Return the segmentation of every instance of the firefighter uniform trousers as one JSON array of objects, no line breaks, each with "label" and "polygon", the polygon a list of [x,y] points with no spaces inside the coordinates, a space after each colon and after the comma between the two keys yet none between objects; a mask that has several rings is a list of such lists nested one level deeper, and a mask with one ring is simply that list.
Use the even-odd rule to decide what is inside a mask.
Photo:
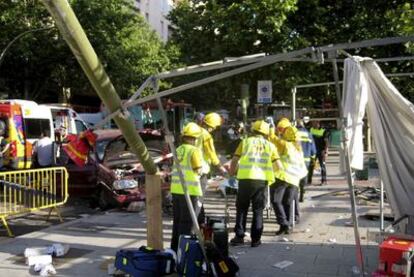
[{"label": "firefighter uniform trousers", "polygon": [[270,199],[273,206],[278,224],[282,226],[289,226],[289,222],[292,202],[295,199],[297,199],[298,192],[298,188],[296,186],[289,184],[284,181],[277,179],[274,185],[270,186]]},{"label": "firefighter uniform trousers", "polygon": [[263,212],[265,205],[265,190],[267,185],[267,181],[259,180],[250,180],[244,179],[239,181],[239,187],[237,195],[236,204],[236,224],[234,230],[237,237],[243,238],[246,228],[248,211],[251,202],[252,206],[252,210],[253,214],[251,226],[251,237],[253,241],[260,240],[263,230]]},{"label": "firefighter uniform trousers", "polygon": [[280,156],[283,167],[283,170],[279,170],[276,174],[276,181],[270,188],[271,200],[276,215],[277,223],[282,227],[289,227],[289,222],[292,202],[298,198],[298,188],[300,180],[307,175],[307,169],[304,162],[303,153],[298,150],[292,142],[286,142],[287,153]]},{"label": "firefighter uniform trousers", "polygon": [[[192,227],[193,225],[190,213],[184,195],[176,194],[172,194],[173,200],[173,225],[172,234],[171,249],[177,252],[178,246],[178,242],[180,234],[190,235],[192,232]],[[190,196],[193,207],[196,212],[197,208],[198,202],[198,197],[194,196]]]}]

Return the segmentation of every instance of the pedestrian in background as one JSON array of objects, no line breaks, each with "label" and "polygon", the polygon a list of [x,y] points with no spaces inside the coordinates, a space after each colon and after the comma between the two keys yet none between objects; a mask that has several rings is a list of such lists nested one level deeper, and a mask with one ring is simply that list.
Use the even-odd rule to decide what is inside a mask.
[{"label": "pedestrian in background", "polygon": [[43,130],[41,134],[41,138],[35,143],[34,148],[34,152],[36,157],[37,165],[40,167],[47,167],[52,165],[54,161],[53,141],[50,137],[50,133],[49,130]]},{"label": "pedestrian in background", "polygon": [[[316,157],[319,163],[321,171],[321,181],[320,185],[327,185],[326,159],[328,152],[328,148],[329,142],[328,144],[329,133],[326,129],[322,128],[319,121],[312,121],[312,127],[310,130],[310,132],[313,136],[316,148]],[[315,163],[311,163],[310,173],[308,183],[312,183],[313,172]]]},{"label": "pedestrian in background", "polygon": [[[200,206],[199,199],[203,194],[200,182],[200,177],[202,165],[202,159],[200,150],[195,146],[196,140],[201,135],[201,129],[196,123],[189,123],[183,128],[182,137],[182,144],[177,149],[177,158],[180,164],[184,179],[194,209],[197,213],[197,207]],[[176,166],[173,166],[171,188],[170,188],[173,199],[173,225],[171,245],[171,249],[177,252],[179,236],[183,234],[187,235],[191,234],[193,224],[187,203],[185,199],[183,185],[179,177],[178,171]]]},{"label": "pedestrian in background", "polygon": [[253,214],[251,226],[251,247],[258,247],[261,243],[261,238],[263,230],[263,212],[265,205],[265,192],[266,186],[274,183],[274,172],[281,166],[276,148],[267,139],[269,132],[269,124],[262,120],[258,120],[252,124],[252,135],[242,140],[236,150],[232,159],[229,172],[231,177],[237,174],[239,185],[236,201],[236,223],[234,229],[235,233],[235,237],[230,241],[232,245],[239,245],[244,244],[244,239],[246,228],[248,211],[251,202]]}]

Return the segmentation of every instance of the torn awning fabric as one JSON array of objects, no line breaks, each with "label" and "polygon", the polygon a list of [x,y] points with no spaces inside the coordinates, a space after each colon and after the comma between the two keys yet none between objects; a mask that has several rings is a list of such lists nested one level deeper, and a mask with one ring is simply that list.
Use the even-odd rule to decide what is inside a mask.
[{"label": "torn awning fabric", "polygon": [[393,84],[388,80],[376,62],[369,58],[353,57],[345,60],[343,96],[342,100],[344,115],[347,119],[346,129],[351,162],[351,166],[355,169],[362,169],[363,161],[362,120],[367,105],[368,120],[370,124],[375,145],[378,164],[380,173],[389,201],[394,213],[398,217],[405,215],[414,215],[414,105],[400,94]]},{"label": "torn awning fabric", "polygon": [[95,145],[96,141],[96,135],[91,130],[87,130],[83,132],[78,136],[70,134],[66,137],[67,143],[63,147],[64,150],[69,157],[76,165],[81,167],[85,165],[87,161],[89,151]]}]

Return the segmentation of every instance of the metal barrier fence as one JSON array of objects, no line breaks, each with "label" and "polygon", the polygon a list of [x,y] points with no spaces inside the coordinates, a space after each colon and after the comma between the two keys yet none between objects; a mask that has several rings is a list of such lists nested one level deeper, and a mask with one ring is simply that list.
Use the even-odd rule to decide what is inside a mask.
[{"label": "metal barrier fence", "polygon": [[53,167],[47,168],[28,170],[12,171],[0,172],[0,217],[3,224],[6,229],[9,236],[14,236],[7,223],[7,217],[14,215],[27,213],[49,208],[50,210],[47,219],[49,219],[52,210],[55,209],[60,220],[62,221],[59,211],[57,207],[65,204],[68,198],[68,173],[64,167]]}]

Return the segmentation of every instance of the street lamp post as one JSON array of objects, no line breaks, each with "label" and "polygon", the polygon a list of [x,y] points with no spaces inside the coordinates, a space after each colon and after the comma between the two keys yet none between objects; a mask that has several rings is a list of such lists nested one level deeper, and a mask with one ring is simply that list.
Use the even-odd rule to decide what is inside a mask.
[{"label": "street lamp post", "polygon": [[22,37],[30,33],[46,30],[48,30],[56,27],[54,26],[47,26],[49,27],[44,27],[35,29],[31,29],[24,32],[18,35],[12,40],[8,43],[8,44],[3,50],[0,55],[0,68],[8,50],[13,44],[15,42]]}]

